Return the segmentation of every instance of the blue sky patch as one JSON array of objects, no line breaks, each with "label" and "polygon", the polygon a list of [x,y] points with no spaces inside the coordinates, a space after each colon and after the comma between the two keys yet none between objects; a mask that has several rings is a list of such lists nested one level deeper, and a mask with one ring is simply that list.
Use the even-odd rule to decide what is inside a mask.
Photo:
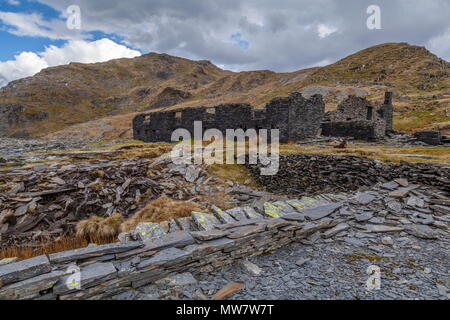
[{"label": "blue sky patch", "polygon": [[250,46],[250,43],[242,38],[242,34],[238,32],[233,34],[232,34],[230,38],[234,45],[242,49],[243,50],[248,50]]}]

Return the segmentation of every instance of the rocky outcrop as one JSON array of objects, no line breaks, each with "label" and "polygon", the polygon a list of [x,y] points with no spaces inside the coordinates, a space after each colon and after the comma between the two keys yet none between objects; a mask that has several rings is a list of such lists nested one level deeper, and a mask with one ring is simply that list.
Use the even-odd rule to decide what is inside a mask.
[{"label": "rocky outcrop", "polygon": [[153,109],[166,107],[173,106],[180,103],[184,102],[188,98],[192,97],[192,93],[176,89],[171,87],[167,87],[154,98],[154,100],[149,107],[144,110],[149,110]]}]

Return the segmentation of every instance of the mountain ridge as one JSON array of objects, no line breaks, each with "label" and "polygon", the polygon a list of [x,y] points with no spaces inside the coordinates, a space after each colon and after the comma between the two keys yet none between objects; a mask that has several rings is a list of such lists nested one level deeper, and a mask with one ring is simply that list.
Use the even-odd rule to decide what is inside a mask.
[{"label": "mountain ridge", "polygon": [[[385,43],[368,48],[348,56],[330,65],[283,73],[278,73],[268,70],[236,72],[221,69],[207,60],[195,61],[166,54],[151,53],[134,58],[117,59],[102,63],[86,64],[76,63],[44,69],[34,76],[14,81],[0,89],[0,136],[13,136],[20,137],[53,135],[65,130],[72,130],[84,123],[99,121],[112,122],[111,118],[120,119],[116,121],[129,121],[130,117],[137,112],[204,105],[209,106],[224,103],[250,103],[257,108],[278,96],[285,96],[294,91],[302,91],[324,93],[328,108],[332,108],[347,95],[357,92],[373,100],[380,100],[384,91],[388,88],[395,91],[400,114],[416,111],[415,104],[423,104],[423,108],[431,107],[433,112],[447,111],[450,98],[446,95],[450,90],[450,63],[436,56],[423,47],[413,46],[406,43]],[[434,120],[426,125],[446,126],[450,119],[445,112],[441,122]],[[428,96],[439,96],[439,99],[428,99]],[[122,134],[126,126],[120,125]]]}]

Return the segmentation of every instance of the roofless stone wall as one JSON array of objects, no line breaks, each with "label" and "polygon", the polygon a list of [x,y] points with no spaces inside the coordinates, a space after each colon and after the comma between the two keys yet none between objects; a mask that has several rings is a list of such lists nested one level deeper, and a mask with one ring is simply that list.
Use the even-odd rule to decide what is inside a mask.
[{"label": "roofless stone wall", "polygon": [[194,138],[194,121],[201,121],[203,131],[210,129],[219,129],[224,135],[227,129],[253,129],[257,130],[264,129],[280,129],[280,142],[293,141],[316,136],[319,132],[325,109],[325,105],[321,95],[316,95],[307,100],[299,93],[292,93],[287,97],[274,99],[266,105],[264,109],[254,109],[250,104],[224,104],[213,107],[207,107],[189,108],[167,111],[150,113],[137,115],[133,121],[133,129],[134,139],[149,142],[171,142],[172,133],[177,129],[182,128],[188,130]]},{"label": "roofless stone wall", "polygon": [[322,135],[326,136],[349,137],[362,140],[377,140],[384,137],[387,133],[393,131],[393,109],[392,100],[393,96],[392,92],[386,92],[384,104],[380,106],[375,107],[365,98],[350,96],[339,105],[336,110],[326,113],[322,127]]},{"label": "roofless stone wall", "polygon": [[393,114],[392,97],[392,92],[386,92],[384,104],[377,107],[372,106],[367,99],[351,96],[340,104],[337,110],[325,113],[325,104],[321,95],[315,95],[306,100],[299,92],[295,92],[284,98],[275,98],[262,109],[254,109],[250,104],[224,104],[213,107],[186,108],[182,109],[142,114],[137,115],[133,120],[133,133],[134,139],[149,142],[171,142],[172,134],[176,129],[187,129],[194,138],[194,122],[202,121],[202,133],[209,129],[218,129],[225,135],[227,129],[242,129],[246,131],[250,129],[280,129],[280,142],[298,141],[306,138],[318,136],[322,128],[322,135],[328,136],[351,137],[364,140],[376,140],[384,137],[386,133],[392,131]]}]

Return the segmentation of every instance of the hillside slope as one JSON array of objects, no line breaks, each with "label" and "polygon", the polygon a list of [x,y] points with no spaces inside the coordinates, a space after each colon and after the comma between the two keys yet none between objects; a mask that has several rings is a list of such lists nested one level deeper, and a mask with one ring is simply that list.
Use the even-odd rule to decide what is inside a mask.
[{"label": "hillside slope", "polygon": [[407,131],[422,128],[450,129],[450,64],[434,55],[424,48],[402,43],[387,43],[365,49],[328,66],[302,70],[290,73],[277,73],[270,71],[256,71],[236,73],[220,69],[208,61],[194,61],[162,54],[148,54],[132,59],[121,59],[95,64],[73,64],[46,69],[34,76],[13,82],[0,90],[0,136],[41,136],[49,134],[60,137],[70,137],[75,133],[92,137],[109,138],[130,136],[130,121],[135,112],[204,105],[208,106],[230,102],[246,102],[258,107],[278,96],[285,96],[294,91],[301,91],[306,95],[320,93],[324,95],[328,110],[332,109],[350,94],[365,96],[380,103],[386,89],[395,91],[396,128]]}]

